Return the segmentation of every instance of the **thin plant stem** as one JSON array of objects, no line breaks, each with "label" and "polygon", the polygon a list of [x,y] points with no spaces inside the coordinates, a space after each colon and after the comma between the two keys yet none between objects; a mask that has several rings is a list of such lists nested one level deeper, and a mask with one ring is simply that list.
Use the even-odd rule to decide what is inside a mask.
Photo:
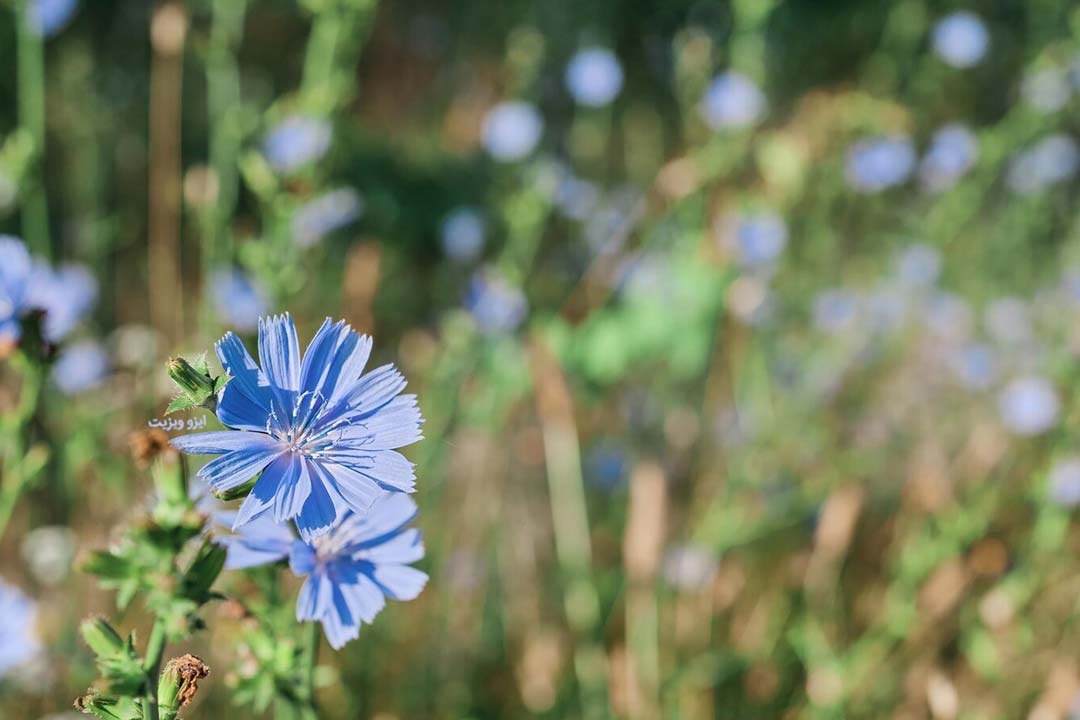
[{"label": "thin plant stem", "polygon": [[0,537],[2,537],[19,498],[44,465],[48,453],[43,449],[31,452],[29,438],[30,424],[36,414],[41,398],[44,369],[34,361],[18,354],[12,364],[20,373],[22,381],[19,401],[13,412],[2,421],[4,435],[9,441],[4,453],[2,484],[0,488]]},{"label": "thin plant stem", "polygon": [[321,637],[321,627],[319,623],[313,621],[308,623],[306,640],[306,645],[304,649],[304,669],[302,693],[302,698],[305,703],[301,716],[306,720],[318,720],[318,715],[315,694],[315,674]]},{"label": "thin plant stem", "polygon": [[32,138],[36,160],[23,201],[22,230],[25,240],[34,253],[47,258],[52,256],[49,232],[48,210],[44,184],[45,122],[45,75],[44,44],[41,35],[33,27],[29,17],[31,0],[16,0],[17,89],[18,116],[20,125]]},{"label": "thin plant stem", "polygon": [[158,720],[157,689],[157,683],[166,642],[165,627],[164,623],[159,617],[154,623],[148,643],[143,665],[147,678],[147,693],[143,700],[144,720]]}]

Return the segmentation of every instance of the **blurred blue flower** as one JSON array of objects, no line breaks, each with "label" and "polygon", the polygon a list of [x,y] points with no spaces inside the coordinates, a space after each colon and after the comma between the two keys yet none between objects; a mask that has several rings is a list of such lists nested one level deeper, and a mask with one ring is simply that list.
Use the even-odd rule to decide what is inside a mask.
[{"label": "blurred blue flower", "polygon": [[917,243],[904,248],[897,261],[897,276],[901,284],[909,288],[926,288],[934,285],[940,273],[942,263],[940,253],[934,248],[925,244]]},{"label": "blurred blue flower", "polygon": [[951,188],[974,164],[978,157],[978,143],[974,134],[965,126],[958,124],[951,124],[943,127],[934,134],[929,148],[920,163],[919,174],[924,187],[933,192],[939,192]]},{"label": "blurred blue flower", "polygon": [[1056,68],[1046,68],[1025,76],[1021,84],[1020,90],[1021,96],[1028,105],[1043,113],[1052,113],[1061,110],[1067,103],[1070,98],[1072,91],[1067,74]]},{"label": "blurred blue flower", "polygon": [[481,331],[493,334],[513,332],[523,321],[528,314],[528,303],[521,289],[511,284],[501,276],[490,270],[480,270],[473,274],[465,301],[465,307],[470,312]]},{"label": "blurred blue flower", "polygon": [[911,142],[904,136],[884,136],[876,138],[859,141],[852,145],[847,154],[846,165],[846,176],[850,185],[858,191],[865,193],[876,193],[904,182],[912,172],[916,158]]},{"label": "blurred blue flower", "polygon": [[229,551],[228,562],[233,567],[250,567],[289,558],[290,567],[297,576],[307,576],[297,601],[297,621],[320,621],[330,645],[337,650],[359,635],[361,623],[371,624],[385,604],[385,599],[413,600],[428,582],[426,574],[409,565],[425,556],[420,531],[406,527],[416,516],[416,504],[408,496],[387,492],[378,498],[364,517],[349,513],[328,533],[306,542],[288,537],[289,531],[279,526],[275,529],[265,524],[255,527],[247,526],[232,539],[226,538]]},{"label": "blurred blue flower", "polygon": [[999,412],[1005,427],[1016,434],[1027,436],[1040,434],[1053,427],[1057,419],[1060,407],[1057,395],[1053,387],[1046,379],[1036,376],[1025,376],[1010,381],[999,395]]},{"label": "blurred blue flower", "polygon": [[944,340],[959,340],[967,337],[971,330],[972,322],[972,312],[967,302],[961,297],[953,293],[943,291],[935,293],[927,302],[924,313],[924,322],[931,333]]},{"label": "blurred blue flower", "polygon": [[308,201],[297,210],[292,220],[291,227],[295,242],[301,247],[310,247],[327,235],[357,220],[363,212],[363,200],[356,191],[348,188],[341,188],[327,192]]},{"label": "blurred blue flower", "polygon": [[989,34],[982,20],[975,14],[965,11],[959,11],[950,14],[939,21],[933,29],[932,44],[935,51],[947,64],[957,68],[968,68],[977,64],[984,56],[988,48],[990,39]]},{"label": "blurred blue flower", "polygon": [[299,115],[293,115],[285,118],[271,129],[263,142],[263,153],[271,167],[280,172],[290,172],[321,158],[330,147],[332,132],[330,125],[324,120],[315,117]]},{"label": "blurred blue flower", "polygon": [[788,231],[783,218],[775,213],[763,212],[740,216],[735,231],[735,248],[738,261],[745,267],[754,268],[775,262],[781,255],[787,243]]},{"label": "blurred blue flower", "polygon": [[419,441],[422,419],[414,395],[399,395],[407,383],[391,364],[361,375],[371,352],[371,338],[354,332],[346,323],[325,321],[302,357],[294,325],[289,314],[259,320],[259,368],[237,336],[229,332],[215,346],[223,368],[231,379],[220,394],[216,415],[229,430],[187,435],[173,439],[175,448],[190,454],[221,455],[201,468],[198,474],[217,493],[237,487],[256,476],[260,477],[238,511],[233,527],[239,527],[270,510],[278,523],[294,518],[302,538],[308,539],[324,534],[350,511],[363,516],[383,491],[412,492],[415,480],[413,465],[394,449]]},{"label": "blurred blue flower", "polygon": [[558,182],[552,202],[562,215],[573,220],[580,221],[586,220],[596,208],[600,197],[600,192],[592,182],[577,177],[572,174],[568,173]]},{"label": "blurred blue flower", "polygon": [[1080,148],[1070,136],[1055,134],[1042,139],[1013,157],[1007,172],[1007,183],[1016,192],[1023,194],[1033,194],[1041,191],[1048,187],[1072,178],[1080,168]]},{"label": "blurred blue flower", "polygon": [[755,123],[765,112],[767,105],[765,96],[753,81],[740,73],[733,71],[727,71],[714,78],[707,88],[701,102],[700,113],[707,125],[714,130],[744,127]]},{"label": "blurred blue flower", "polygon": [[520,101],[509,101],[497,104],[488,113],[483,121],[482,140],[488,152],[496,159],[502,161],[513,161],[522,159],[532,152],[540,140],[543,130],[543,119],[533,105]]},{"label": "blurred blue flower", "polygon": [[1056,461],[1049,471],[1049,496],[1056,503],[1069,509],[1080,505],[1080,457],[1072,456]]},{"label": "blurred blue flower", "polygon": [[110,364],[108,354],[99,342],[88,340],[82,340],[63,348],[51,370],[53,380],[62,393],[69,396],[76,395],[99,386],[109,373]]},{"label": "blurred blue flower", "polygon": [[29,0],[27,20],[32,30],[43,37],[50,37],[61,31],[70,21],[78,7],[78,0]]},{"label": "blurred blue flower", "polygon": [[245,272],[237,269],[215,271],[209,276],[208,288],[215,310],[227,325],[243,332],[250,332],[257,328],[259,318],[269,312],[269,302],[265,293]]},{"label": "blurred blue flower", "polygon": [[486,223],[480,211],[473,207],[458,207],[445,216],[440,227],[440,239],[442,248],[446,256],[458,262],[466,263],[476,260],[483,251],[486,232]]},{"label": "blurred blue flower", "polygon": [[40,643],[35,633],[36,609],[34,603],[17,589],[0,579],[0,677],[26,665],[37,657],[41,648]]},{"label": "blurred blue flower", "polygon": [[592,486],[606,491],[614,490],[625,483],[630,463],[628,455],[624,448],[612,442],[600,442],[587,452],[585,464],[586,480]]},{"label": "blurred blue flower", "polygon": [[41,264],[32,279],[29,298],[31,306],[43,309],[46,314],[43,330],[45,338],[51,342],[57,342],[66,336],[88,312],[96,300],[98,289],[97,283],[90,271],[81,265],[64,265],[53,271]]},{"label": "blurred blue flower", "polygon": [[983,324],[990,337],[1001,345],[1010,346],[1025,346],[1035,337],[1028,305],[1023,299],[1012,296],[993,299],[987,306],[984,312]]},{"label": "blurred blue flower", "polygon": [[53,270],[43,263],[32,260],[22,240],[9,236],[0,236],[0,338],[17,341],[20,336],[20,318],[35,309],[45,312],[43,331],[45,339],[54,343],[66,336],[89,310],[97,296],[97,285],[92,275],[84,267],[71,265]]},{"label": "blurred blue flower", "polygon": [[[234,532],[220,536],[218,541],[227,551],[225,569],[245,569],[277,561],[287,557],[296,536],[290,524],[275,522],[271,514],[267,513],[257,517]],[[236,520],[236,511],[221,509],[212,495],[206,493],[200,508],[207,512],[215,524],[230,529]],[[213,505],[207,506],[206,500],[213,501]]]},{"label": "blurred blue flower", "polygon": [[570,93],[579,104],[594,107],[602,107],[612,102],[621,90],[623,83],[623,70],[614,53],[606,48],[594,47],[579,51],[571,60],[566,67],[565,82]]},{"label": "blurred blue flower", "polygon": [[997,363],[994,352],[989,346],[979,343],[971,343],[963,346],[950,354],[948,363],[951,370],[960,383],[971,390],[980,390],[988,388],[993,382],[997,373]]},{"label": "blurred blue flower", "polygon": [[814,299],[812,311],[814,325],[818,330],[828,333],[836,333],[853,326],[858,314],[858,299],[852,292],[842,289],[828,289],[819,293]]}]

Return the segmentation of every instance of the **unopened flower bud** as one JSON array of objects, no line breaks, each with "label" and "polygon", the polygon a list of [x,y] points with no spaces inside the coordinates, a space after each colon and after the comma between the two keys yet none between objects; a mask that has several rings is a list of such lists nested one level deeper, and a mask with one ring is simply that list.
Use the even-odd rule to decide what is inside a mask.
[{"label": "unopened flower bud", "polygon": [[222,570],[227,556],[226,548],[207,538],[201,547],[191,565],[185,574],[183,582],[185,596],[197,602],[203,602],[207,598],[210,588]]},{"label": "unopened flower bud", "polygon": [[207,369],[205,358],[198,359],[195,366],[181,357],[169,359],[167,370],[170,377],[182,393],[171,402],[166,412],[173,412],[198,407],[203,407],[213,410],[216,405],[216,395],[228,378],[212,378]]}]

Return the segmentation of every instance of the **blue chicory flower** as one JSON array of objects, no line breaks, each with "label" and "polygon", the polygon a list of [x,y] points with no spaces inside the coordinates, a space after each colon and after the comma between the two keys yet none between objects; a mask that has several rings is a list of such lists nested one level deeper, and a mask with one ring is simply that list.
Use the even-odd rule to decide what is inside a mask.
[{"label": "blue chicory flower", "polygon": [[325,193],[309,201],[299,208],[293,218],[291,226],[294,239],[299,247],[310,247],[327,235],[357,220],[363,212],[364,207],[363,200],[357,192],[348,188],[339,188]]},{"label": "blue chicory flower", "polygon": [[300,591],[297,604],[297,621],[320,621],[330,645],[337,650],[359,635],[361,623],[370,624],[385,605],[385,599],[413,600],[426,585],[427,575],[409,565],[423,558],[424,550],[419,530],[405,527],[416,517],[417,508],[412,499],[399,493],[383,493],[365,517],[350,513],[327,534],[307,541],[294,538],[286,526],[264,523],[245,526],[239,534],[223,539],[228,548],[227,565],[234,568],[251,567],[287,558],[295,575],[307,577]]},{"label": "blue chicory flower", "polygon": [[324,535],[350,512],[363,517],[383,491],[412,492],[415,486],[414,467],[397,449],[419,440],[422,418],[414,395],[400,395],[407,382],[391,364],[361,375],[371,353],[371,337],[354,332],[346,323],[326,320],[301,357],[295,326],[289,314],[259,320],[259,368],[236,334],[228,333],[215,345],[220,362],[231,379],[218,396],[217,417],[229,430],[185,435],[171,441],[177,449],[190,454],[220,455],[197,473],[217,493],[238,487],[257,475],[258,480],[242,504],[233,524],[237,528],[270,511],[278,523],[294,518],[303,539]]},{"label": "blue chicory flower", "polygon": [[1053,502],[1067,508],[1073,508],[1080,504],[1080,457],[1070,456],[1055,462],[1049,473],[1049,496]]},{"label": "blue chicory flower", "polygon": [[447,257],[458,262],[470,262],[478,258],[483,250],[486,231],[486,223],[480,211],[472,207],[458,207],[450,212],[443,220],[440,227],[440,237],[442,248]]},{"label": "blue chicory flower", "polygon": [[494,158],[501,161],[513,161],[522,159],[531,153],[539,142],[543,131],[543,119],[533,105],[520,101],[510,101],[497,104],[488,113],[483,122],[482,135],[483,145]]},{"label": "blue chicory flower", "polygon": [[110,364],[108,354],[99,342],[91,340],[83,340],[64,347],[52,368],[52,378],[59,390],[66,395],[71,396],[76,395],[99,386],[108,374]]},{"label": "blue chicory flower", "polygon": [[36,657],[40,651],[40,643],[34,631],[36,612],[35,604],[16,588],[0,580],[0,677],[25,665]]},{"label": "blue chicory flower", "polygon": [[612,102],[621,90],[624,78],[621,65],[613,52],[603,47],[592,47],[580,51],[574,55],[566,67],[565,82],[570,93],[577,102],[583,105],[593,107],[602,107]]},{"label": "blue chicory flower", "polygon": [[229,326],[247,333],[257,328],[259,318],[269,312],[269,302],[265,292],[245,273],[238,269],[214,271],[210,276],[208,284],[210,297],[217,312]]},{"label": "blue chicory flower", "polygon": [[745,127],[756,122],[766,110],[767,104],[765,96],[754,82],[746,76],[734,71],[728,71],[713,78],[701,101],[700,114],[707,124],[714,130]]},{"label": "blue chicory flower", "polygon": [[21,334],[20,319],[29,312],[39,310],[45,313],[43,333],[46,340],[55,343],[68,334],[91,307],[97,295],[97,285],[92,275],[82,266],[69,265],[53,270],[43,263],[32,259],[22,241],[12,236],[0,236],[0,338],[12,341],[18,340]]},{"label": "blue chicory flower", "polygon": [[862,193],[876,193],[904,182],[912,171],[915,161],[915,154],[909,139],[901,136],[886,136],[857,142],[849,149],[846,162],[846,176],[851,186]]},{"label": "blue chicory flower", "polygon": [[319,118],[300,115],[293,115],[286,118],[270,130],[263,143],[263,153],[271,167],[280,172],[290,172],[321,158],[329,149],[332,136],[331,128],[327,122]]},{"label": "blue chicory flower", "polygon": [[951,124],[943,127],[934,134],[930,146],[920,164],[919,175],[924,187],[931,192],[940,192],[951,188],[974,164],[978,157],[978,144],[975,135],[965,126],[958,124]]},{"label": "blue chicory flower", "polygon": [[966,11],[959,11],[950,14],[939,21],[933,29],[932,44],[935,51],[947,64],[960,69],[973,67],[983,58],[989,46],[989,34],[982,20],[976,14]]},{"label": "blue chicory flower", "polygon": [[999,412],[1005,427],[1017,435],[1028,436],[1038,435],[1052,428],[1057,420],[1061,404],[1053,387],[1046,379],[1038,376],[1025,376],[1013,380],[1004,388],[999,396]]},{"label": "blue chicory flower", "polygon": [[519,326],[528,314],[528,303],[521,289],[511,284],[501,276],[489,270],[476,271],[471,281],[464,305],[470,312],[481,331],[492,334],[512,332]]},{"label": "blue chicory flower", "polygon": [[52,37],[61,31],[69,22],[77,10],[78,0],[30,0],[28,8],[27,20],[31,29],[37,34],[43,37]]},{"label": "blue chicory flower", "polygon": [[1037,193],[1049,187],[1074,177],[1080,169],[1080,147],[1071,137],[1061,134],[1053,134],[1038,141],[1028,148],[1020,152],[1011,160],[1006,177],[1007,183],[1013,191],[1025,195]]}]

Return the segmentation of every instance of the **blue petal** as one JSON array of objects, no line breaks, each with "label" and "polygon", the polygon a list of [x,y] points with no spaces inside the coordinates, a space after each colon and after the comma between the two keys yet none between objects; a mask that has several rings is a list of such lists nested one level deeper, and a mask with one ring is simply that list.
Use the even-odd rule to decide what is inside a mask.
[{"label": "blue petal", "polygon": [[423,589],[427,582],[428,576],[420,570],[404,565],[392,564],[376,566],[373,573],[374,579],[386,594],[393,599],[404,601],[415,599]]},{"label": "blue petal", "polygon": [[289,551],[289,562],[291,571],[297,576],[301,576],[311,574],[315,568],[316,564],[316,555],[314,549],[306,543],[300,540],[294,540]]},{"label": "blue petal", "polygon": [[220,456],[201,468],[197,475],[206,480],[213,490],[220,492],[234,488],[252,479],[271,463],[281,452],[276,445],[272,448],[256,447],[231,452]]},{"label": "blue petal", "polygon": [[342,449],[385,450],[399,448],[417,441],[422,437],[420,430],[423,421],[414,395],[403,395],[394,399],[370,416],[355,424],[346,426],[336,432],[335,440],[342,444]]},{"label": "blue petal", "polygon": [[303,357],[300,388],[304,392],[317,393],[333,406],[340,398],[353,389],[369,357],[372,343],[370,337],[356,333],[343,321],[333,324],[328,318],[310,343]]},{"label": "blue petal", "polygon": [[385,595],[376,583],[365,575],[358,575],[354,583],[343,583],[338,586],[350,612],[365,622],[370,624],[385,606]]},{"label": "blue petal", "polygon": [[176,437],[171,440],[171,444],[177,449],[188,454],[209,455],[216,455],[231,452],[236,450],[261,448],[270,449],[279,445],[278,441],[267,435],[259,433],[227,430],[192,434]]},{"label": "blue petal", "polygon": [[416,529],[409,529],[389,537],[384,535],[385,540],[377,545],[367,547],[362,554],[365,559],[376,565],[387,564],[408,564],[422,559],[424,555],[424,548],[420,531]]},{"label": "blue petal", "polygon": [[268,381],[238,337],[230,331],[214,347],[224,370],[231,378],[222,392],[218,403],[217,414],[222,423],[228,426],[247,430],[266,431],[268,427],[268,420],[272,410],[272,397]]},{"label": "blue petal", "polygon": [[297,621],[316,620],[321,619],[331,610],[333,589],[332,583],[325,573],[312,573],[303,584],[297,599],[296,616]]},{"label": "blue petal", "polygon": [[272,505],[283,480],[282,473],[273,466],[280,461],[281,455],[274,462],[261,476],[241,505],[233,520],[232,527],[237,528],[246,525],[269,509]]},{"label": "blue petal", "polygon": [[360,620],[351,610],[349,604],[339,588],[335,588],[333,592],[333,608],[327,611],[321,618],[324,632],[330,645],[335,649],[340,649],[349,641],[358,637],[360,628]]},{"label": "blue petal", "polygon": [[263,371],[276,391],[287,391],[279,395],[290,400],[285,406],[291,410],[292,406],[291,397],[300,390],[300,352],[295,326],[288,313],[284,315],[260,319],[259,332],[259,355]]},{"label": "blue petal", "polygon": [[287,526],[279,525],[271,521],[269,517],[264,516],[245,526],[239,534],[222,538],[222,542],[228,549],[226,568],[231,569],[247,568],[278,561],[288,556],[294,540],[292,533]]},{"label": "blue petal", "polygon": [[281,475],[281,482],[278,487],[274,500],[274,519],[278,522],[284,522],[297,516],[309,496],[311,489],[307,464],[299,455],[290,453],[280,457],[275,464]]},{"label": "blue petal", "polygon": [[361,515],[365,514],[383,491],[377,483],[369,477],[343,465],[326,462],[320,464],[326,483],[332,486],[342,498],[347,508]]},{"label": "blue petal", "polygon": [[413,492],[415,488],[415,466],[398,452],[391,450],[367,450],[335,447],[326,453],[326,457],[336,463],[366,476],[387,489],[402,492]]},{"label": "blue petal", "polygon": [[358,382],[346,395],[345,400],[350,414],[366,415],[378,409],[388,403],[404,389],[406,385],[405,379],[392,364],[386,364],[361,377]]},{"label": "blue petal", "polygon": [[417,506],[410,496],[400,493],[386,492],[372,508],[356,531],[354,538],[361,548],[369,548],[384,543],[416,517]]},{"label": "blue petal", "polygon": [[296,525],[302,538],[309,541],[314,538],[326,534],[338,519],[338,507],[335,499],[336,491],[329,489],[323,480],[320,472],[310,474],[310,492],[300,512],[296,517]]}]

